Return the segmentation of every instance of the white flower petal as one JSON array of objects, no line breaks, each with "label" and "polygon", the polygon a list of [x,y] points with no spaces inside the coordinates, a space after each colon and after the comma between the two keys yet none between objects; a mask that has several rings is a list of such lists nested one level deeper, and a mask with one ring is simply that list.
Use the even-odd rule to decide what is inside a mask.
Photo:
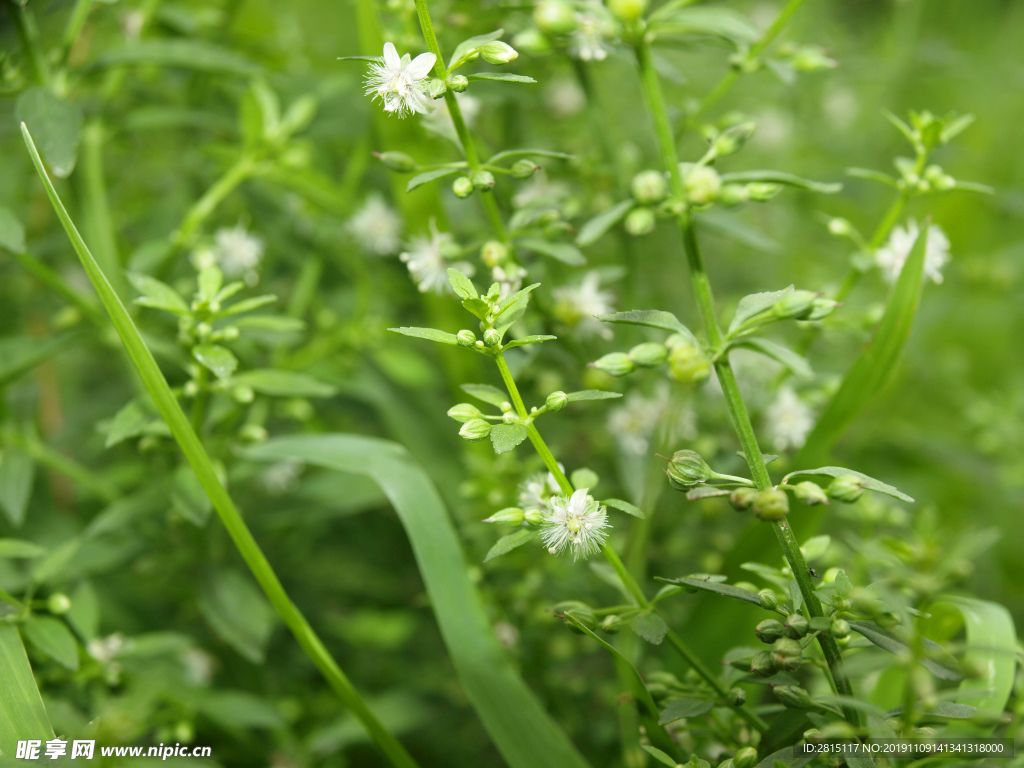
[{"label": "white flower petal", "polygon": [[390,42],[386,42],[383,51],[383,60],[388,69],[394,71],[401,71],[401,60],[397,53],[396,47]]},{"label": "white flower petal", "polygon": [[419,55],[409,64],[405,71],[411,78],[420,79],[427,77],[430,73],[436,61],[436,56],[432,53],[427,52]]}]

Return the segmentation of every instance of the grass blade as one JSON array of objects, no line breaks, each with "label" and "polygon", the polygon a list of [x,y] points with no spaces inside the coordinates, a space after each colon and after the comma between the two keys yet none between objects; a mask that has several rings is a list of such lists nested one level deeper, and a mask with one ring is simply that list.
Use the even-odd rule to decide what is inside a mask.
[{"label": "grass blade", "polygon": [[55,737],[34,679],[33,673],[17,629],[14,624],[1,624],[0,629],[0,679],[3,683],[3,693],[0,697],[0,760],[14,760],[18,741],[32,739],[44,741]]},{"label": "grass blade", "polygon": [[502,756],[511,768],[586,768],[587,763],[518,676],[496,640],[479,597],[467,576],[467,564],[445,506],[429,477],[401,445],[386,440],[351,435],[315,435],[273,439],[246,452],[248,458],[267,461],[296,460],[344,472],[367,475],[379,484],[393,505],[407,533],[445,644],[467,695]]},{"label": "grass blade", "polygon": [[221,482],[208,455],[128,313],[86,245],[67,212],[49,178],[27,127],[22,122],[21,130],[30,155],[52,205],[142,381],[204,489],[240,553],[273,606],[308,656],[322,673],[345,704],[349,707],[393,765],[402,768],[416,768],[416,763],[391,733],[387,731],[365,703],[297,607],[293,604]]}]

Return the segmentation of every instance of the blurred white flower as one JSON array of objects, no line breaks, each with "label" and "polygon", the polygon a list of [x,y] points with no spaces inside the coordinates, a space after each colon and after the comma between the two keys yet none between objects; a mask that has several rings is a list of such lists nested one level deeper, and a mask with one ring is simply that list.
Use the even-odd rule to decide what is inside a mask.
[{"label": "blurred white flower", "polygon": [[214,235],[213,257],[226,278],[242,278],[250,287],[258,282],[258,268],[263,256],[264,246],[262,240],[250,234],[244,226],[240,224],[230,228],[219,228]]},{"label": "blurred white flower", "polygon": [[845,128],[850,126],[856,118],[861,109],[854,91],[848,88],[837,86],[829,89],[824,98],[822,106],[825,114],[831,122],[837,126]]},{"label": "blurred white flower", "polygon": [[790,114],[779,109],[767,109],[756,118],[757,129],[754,135],[754,141],[763,147],[776,149],[785,145],[790,138],[793,127],[793,120]]},{"label": "blurred white flower", "polygon": [[184,667],[187,679],[192,683],[198,686],[205,686],[211,681],[215,663],[214,658],[208,653],[196,647],[190,647],[182,652],[180,659]]},{"label": "blurred white flower", "polygon": [[380,256],[395,253],[400,247],[402,222],[400,217],[394,209],[386,203],[380,195],[372,193],[346,224],[346,229],[357,242],[363,250],[371,254]]},{"label": "blurred white flower", "polygon": [[578,113],[586,106],[586,95],[583,89],[575,80],[567,78],[557,78],[545,90],[544,97],[545,103],[549,111],[557,117],[568,117]]},{"label": "blurred white flower", "polygon": [[557,481],[550,472],[539,472],[530,476],[520,483],[518,500],[520,508],[524,510],[545,510],[551,496],[558,493],[559,489]]},{"label": "blurred white flower", "polygon": [[[909,221],[905,227],[896,227],[892,232],[887,243],[875,252],[875,261],[887,282],[891,284],[897,280],[919,234],[919,227],[916,221]],[[949,260],[950,243],[944,232],[936,224],[929,227],[925,254],[924,275],[937,284],[943,281],[941,270]]]},{"label": "blurred white flower", "polygon": [[600,290],[600,278],[597,272],[591,271],[586,274],[579,284],[560,287],[554,291],[555,304],[554,313],[556,317],[583,337],[597,335],[607,339],[612,338],[613,334],[604,323],[596,319],[595,315],[607,314],[613,312],[611,292]]},{"label": "blurred white flower", "polygon": [[492,281],[499,283],[499,297],[503,299],[521,289],[523,278],[527,273],[523,267],[513,263],[503,265],[499,265],[492,268]]},{"label": "blurred white flower", "polygon": [[96,638],[88,642],[86,649],[90,656],[104,664],[111,662],[116,656],[126,649],[128,642],[125,636],[121,633],[115,633],[103,638]]},{"label": "blurred white flower", "polygon": [[294,490],[305,466],[299,461],[284,460],[271,465],[260,474],[260,483],[269,494],[279,496]]},{"label": "blurred white flower", "polygon": [[774,402],[765,411],[766,429],[775,449],[781,452],[790,449],[798,449],[803,446],[809,433],[814,425],[814,417],[810,407],[800,400],[792,388],[784,386],[780,389]]},{"label": "blurred white flower", "polygon": [[400,258],[407,266],[412,278],[421,292],[444,292],[449,285],[447,271],[450,266],[471,277],[474,271],[473,266],[466,262],[450,263],[447,259],[459,250],[451,234],[439,232],[431,220],[429,237],[416,236],[412,238],[406,246],[408,250],[400,254]]},{"label": "blurred white flower", "polygon": [[146,16],[141,10],[132,10],[125,13],[121,16],[121,25],[124,36],[130,41],[134,41],[138,40],[146,21]]},{"label": "blurred white flower", "polygon": [[552,497],[548,505],[549,514],[542,524],[541,533],[542,539],[551,554],[559,554],[568,549],[572,549],[574,560],[588,558],[599,551],[607,539],[609,526],[605,509],[588,494],[588,488],[575,491],[570,498],[562,495]]},{"label": "blurred white flower", "polygon": [[[433,101],[422,119],[422,123],[425,128],[454,142],[458,143],[458,139],[447,103],[443,98]],[[468,128],[472,129],[476,119],[482,109],[479,99],[467,93],[456,93],[455,97],[464,120]]]},{"label": "blurred white flower", "polygon": [[[650,396],[645,396],[642,392],[634,390],[625,397],[621,406],[611,409],[608,419],[608,430],[618,442],[623,451],[641,456],[646,455],[650,448],[650,444],[658,428],[664,424],[668,416],[669,402],[669,388],[666,382],[661,382]],[[672,420],[676,423],[671,425],[671,438],[684,438],[692,441],[697,435],[696,412],[688,405]]]},{"label": "blurred white flower", "polygon": [[372,96],[374,100],[380,100],[386,112],[396,114],[400,119],[413,112],[424,113],[428,111],[430,102],[427,92],[427,78],[436,60],[434,53],[422,53],[411,61],[409,53],[399,57],[393,43],[386,42],[383,49],[383,56],[372,62],[365,80],[365,94]]},{"label": "blurred white flower", "polygon": [[604,61],[611,49],[606,40],[610,35],[611,31],[608,21],[595,13],[582,12],[577,14],[578,26],[572,35],[569,50],[570,54],[583,61]]}]

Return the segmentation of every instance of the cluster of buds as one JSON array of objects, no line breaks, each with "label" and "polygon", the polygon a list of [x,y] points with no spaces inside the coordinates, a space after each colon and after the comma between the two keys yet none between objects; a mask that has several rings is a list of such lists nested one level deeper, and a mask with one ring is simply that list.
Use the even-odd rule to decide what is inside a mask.
[{"label": "cluster of buds", "polygon": [[455,195],[461,199],[469,198],[474,192],[485,193],[492,191],[496,183],[495,177],[492,172],[484,169],[480,169],[468,175],[462,175],[457,177],[452,184],[452,190]]},{"label": "cluster of buds", "polygon": [[656,342],[647,342],[634,346],[628,353],[614,352],[605,355],[589,365],[607,374],[616,377],[626,376],[642,368],[656,368],[667,364],[669,376],[676,382],[684,384],[695,384],[706,380],[710,376],[711,362],[701,346],[693,339],[680,334],[672,334],[664,344]]},{"label": "cluster of buds", "polygon": [[745,511],[751,508],[759,519],[772,522],[782,520],[787,516],[789,509],[788,497],[785,491],[778,488],[770,488],[759,491],[749,487],[735,489],[728,498],[732,507],[738,511]]}]

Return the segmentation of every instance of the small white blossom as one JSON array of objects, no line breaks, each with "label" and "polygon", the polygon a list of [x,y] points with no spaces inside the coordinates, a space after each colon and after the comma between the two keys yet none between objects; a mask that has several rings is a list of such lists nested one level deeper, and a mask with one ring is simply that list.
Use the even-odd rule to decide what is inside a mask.
[{"label": "small white blossom", "polygon": [[775,400],[766,410],[766,429],[773,443],[774,449],[781,452],[790,449],[798,449],[803,446],[809,433],[814,425],[814,417],[810,408],[800,399],[791,387],[781,387]]},{"label": "small white blossom", "polygon": [[528,477],[520,484],[518,500],[520,508],[524,510],[543,510],[547,508],[548,502],[553,495],[559,493],[559,486],[557,481],[551,473],[538,472]]},{"label": "small white blossom", "polygon": [[395,253],[400,247],[402,222],[400,217],[394,209],[386,203],[380,195],[372,194],[346,224],[347,231],[355,239],[362,249],[371,254],[380,256]]},{"label": "small white blossom", "polygon": [[577,13],[578,26],[572,36],[569,50],[573,56],[583,61],[604,61],[611,49],[605,39],[610,36],[610,26],[607,20],[596,14],[588,12]]},{"label": "small white blossom", "polygon": [[580,112],[586,105],[586,95],[583,89],[575,80],[567,78],[561,78],[553,81],[546,89],[544,95],[545,103],[549,111],[559,118],[569,117]]},{"label": "small white blossom", "polygon": [[273,464],[263,471],[260,477],[260,483],[267,492],[274,496],[280,496],[295,489],[304,466],[300,461],[285,460]]},{"label": "small white blossom", "polygon": [[492,268],[492,281],[499,283],[499,297],[503,299],[521,289],[523,278],[527,273],[525,269],[519,265],[510,263],[511,264],[499,265]]},{"label": "small white blossom", "polygon": [[[442,99],[432,102],[431,106],[422,119],[422,123],[425,128],[456,143],[459,141],[447,102]],[[477,98],[467,93],[456,93],[455,97],[463,118],[468,128],[472,129],[481,109],[481,103]]]},{"label": "small white blossom", "polygon": [[611,410],[608,419],[608,430],[618,442],[623,451],[641,456],[646,455],[657,430],[664,425],[669,427],[671,433],[665,438],[693,440],[697,437],[696,411],[688,404],[677,413],[671,414],[672,424],[665,424],[669,415],[669,388],[666,382],[661,383],[649,397],[638,391],[630,392],[624,399],[622,405]]},{"label": "small white blossom", "polygon": [[263,241],[249,233],[242,224],[229,228],[220,228],[215,233],[212,254],[216,263],[227,278],[241,278],[250,286],[255,285],[258,280],[257,269],[262,259],[264,248]]},{"label": "small white blossom", "polygon": [[591,271],[586,274],[578,285],[560,287],[553,292],[556,303],[554,310],[555,315],[568,326],[575,329],[580,336],[600,336],[609,340],[613,335],[604,323],[596,319],[595,315],[607,314],[613,312],[611,292],[600,290],[600,278],[597,272]]},{"label": "small white blossom", "polygon": [[122,633],[115,633],[104,638],[97,638],[90,641],[87,646],[87,652],[95,659],[103,663],[109,663],[128,646],[129,642]]},{"label": "small white blossom", "polygon": [[426,113],[429,108],[430,100],[427,94],[427,78],[437,58],[433,53],[422,53],[411,61],[409,53],[399,57],[393,43],[388,42],[384,45],[383,56],[372,62],[365,80],[365,94],[381,101],[385,111],[396,114],[401,118],[413,113]]},{"label": "small white blossom", "polygon": [[[909,221],[905,227],[896,227],[892,232],[887,243],[876,251],[875,260],[887,282],[895,283],[917,239],[920,230],[916,221]],[[936,283],[940,283],[944,280],[940,271],[949,260],[950,243],[944,232],[936,224],[929,227],[925,254],[924,275]]]},{"label": "small white blossom", "polygon": [[551,554],[559,554],[568,549],[572,549],[574,560],[586,559],[599,551],[607,539],[609,525],[605,508],[588,494],[588,488],[575,491],[570,498],[562,495],[552,497],[549,503],[549,514],[542,524],[541,534],[543,542]]},{"label": "small white blossom", "polygon": [[439,232],[431,220],[429,237],[416,236],[410,239],[406,251],[400,254],[400,258],[407,266],[412,278],[421,292],[442,292],[449,286],[447,268],[452,267],[470,276],[474,273],[473,266],[466,262],[451,263],[447,260],[450,255],[459,251],[452,234]]},{"label": "small white blossom", "polygon": [[198,686],[205,686],[209,684],[214,670],[215,660],[210,654],[198,648],[190,647],[182,652],[180,659],[185,669],[186,678],[192,683]]}]

